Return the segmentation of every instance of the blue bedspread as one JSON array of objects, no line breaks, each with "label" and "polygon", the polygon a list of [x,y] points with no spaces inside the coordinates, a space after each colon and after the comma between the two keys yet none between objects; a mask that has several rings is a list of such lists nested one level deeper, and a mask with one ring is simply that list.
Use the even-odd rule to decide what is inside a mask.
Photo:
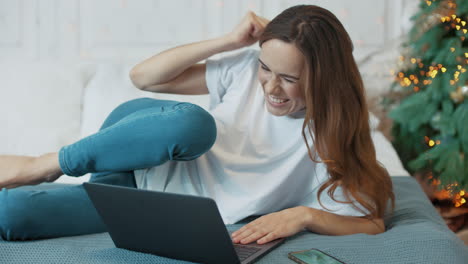
[{"label": "blue bedspread", "polygon": [[[393,177],[396,199],[396,210],[392,215],[388,215],[385,220],[387,232],[377,235],[358,234],[343,236],[330,236],[320,235],[310,232],[301,232],[289,238],[280,246],[259,260],[258,263],[278,264],[295,263],[286,256],[288,252],[314,248],[324,251],[347,263],[372,264],[389,263],[393,264],[408,263],[434,263],[468,264],[468,249],[458,237],[447,228],[443,220],[438,214],[415,180],[410,177]],[[24,242],[9,242],[0,240],[0,263],[147,263],[192,263],[116,248],[107,233]],[[229,230],[235,230],[241,227],[245,222],[227,226]],[[47,184],[46,188],[54,185]]]}]

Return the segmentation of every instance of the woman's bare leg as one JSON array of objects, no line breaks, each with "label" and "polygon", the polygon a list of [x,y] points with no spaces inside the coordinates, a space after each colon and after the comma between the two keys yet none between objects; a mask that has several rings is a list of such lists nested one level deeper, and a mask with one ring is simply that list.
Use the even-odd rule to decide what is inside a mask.
[{"label": "woman's bare leg", "polygon": [[59,178],[63,173],[59,165],[58,156],[58,152],[53,152],[44,154],[38,157],[9,155],[0,155],[0,188],[14,188],[23,185],[35,185],[44,182],[52,182]]}]

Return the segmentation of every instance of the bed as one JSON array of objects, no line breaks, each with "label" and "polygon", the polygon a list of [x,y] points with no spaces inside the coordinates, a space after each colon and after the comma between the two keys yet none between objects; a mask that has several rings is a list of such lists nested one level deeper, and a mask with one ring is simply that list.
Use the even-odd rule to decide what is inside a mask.
[{"label": "bed", "polygon": [[[304,231],[286,239],[284,243],[260,259],[257,263],[274,264],[295,263],[286,256],[288,252],[314,248],[319,249],[332,255],[348,264],[357,263],[361,264],[408,263],[438,263],[464,264],[468,263],[468,247],[451,231],[447,227],[424,193],[415,179],[411,177],[392,177],[396,198],[396,208],[393,214],[387,214],[385,218],[386,232],[376,235],[358,234],[342,236],[329,236],[316,234],[308,231]],[[33,241],[11,242],[0,240],[0,263],[6,263],[153,263],[194,263],[159,256],[131,251],[115,247],[108,233],[94,234]],[[57,188],[64,185],[53,183],[45,183],[38,186],[26,186],[20,188],[31,189]],[[239,223],[227,226],[227,230],[236,230],[254,218],[250,217]]]},{"label": "bed", "polygon": [[[106,116],[119,104],[125,101],[144,96],[162,99],[186,101],[198,104],[203,107],[208,106],[208,96],[185,96],[149,93],[138,90],[131,84],[128,75],[131,65],[115,64],[93,65],[78,65],[51,63],[26,63],[0,64],[3,87],[9,91],[1,99],[0,109],[4,115],[7,126],[0,131],[1,154],[36,155],[57,150],[61,146],[69,144],[98,130]],[[304,231],[286,239],[284,243],[258,261],[258,263],[293,263],[287,256],[287,252],[316,248],[326,252],[347,263],[373,264],[388,263],[468,263],[468,249],[456,235],[449,230],[416,181],[403,168],[392,146],[377,129],[378,120],[373,119],[372,134],[378,158],[384,165],[392,176],[396,198],[396,209],[394,213],[385,217],[387,232],[377,235],[358,234],[345,236],[326,236]],[[115,247],[108,233],[101,233],[88,235],[22,242],[9,242],[0,240],[0,263],[190,263],[158,256],[124,250]],[[80,184],[88,179],[89,174],[79,178],[62,176],[59,183],[46,183],[36,186],[25,186],[20,188],[29,189],[55,188],[70,184]],[[227,230],[236,230],[253,218],[249,218],[237,224],[227,226]],[[30,89],[40,83],[42,89]],[[28,73],[28,78],[23,78],[24,73]]]}]

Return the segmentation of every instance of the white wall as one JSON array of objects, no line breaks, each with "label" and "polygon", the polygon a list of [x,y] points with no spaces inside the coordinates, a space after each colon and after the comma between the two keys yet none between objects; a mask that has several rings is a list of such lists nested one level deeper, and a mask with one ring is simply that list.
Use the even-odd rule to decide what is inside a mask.
[{"label": "white wall", "polygon": [[337,15],[351,35],[355,45],[355,56],[358,60],[387,44],[402,34],[408,24],[409,15],[406,11],[416,4],[417,0],[359,0],[355,1],[343,0],[311,0],[307,1],[291,0],[179,0],[141,0],[135,1],[117,0],[0,0],[0,60],[46,60],[99,61],[136,61],[173,46],[214,37],[227,33],[236,25],[247,10],[251,10],[267,18],[271,19],[287,7],[298,4],[316,4],[328,9]]}]

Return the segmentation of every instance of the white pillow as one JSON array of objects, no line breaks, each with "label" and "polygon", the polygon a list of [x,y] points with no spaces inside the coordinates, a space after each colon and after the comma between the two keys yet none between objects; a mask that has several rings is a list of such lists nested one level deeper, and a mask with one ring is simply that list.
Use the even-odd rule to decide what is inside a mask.
[{"label": "white pillow", "polygon": [[376,157],[379,162],[386,168],[390,176],[411,176],[405,169],[396,151],[393,147],[390,141],[380,132],[381,131],[376,130],[371,132],[371,136],[373,141],[376,152]]},{"label": "white pillow", "polygon": [[371,131],[376,131],[379,125],[380,121],[380,119],[375,116],[372,112],[369,112],[369,124]]},{"label": "white pillow", "polygon": [[140,90],[134,86],[129,77],[129,73],[133,65],[117,64],[100,64],[97,68],[97,72],[87,85],[85,89],[83,100],[82,123],[80,136],[84,137],[97,132],[109,114],[120,104],[136,98],[148,97],[166,100],[174,100],[195,103],[207,109],[209,99],[208,95],[189,96],[185,95],[168,94],[147,92]]},{"label": "white pillow", "polygon": [[[81,66],[77,64],[54,62],[16,62],[11,61],[0,63],[0,78],[2,82],[0,86],[0,121],[3,125],[0,131],[0,154],[38,156],[45,153],[58,151],[62,146],[70,144],[79,139],[80,126],[82,93],[86,77],[80,70]],[[75,183],[81,181],[74,177],[63,176],[56,182],[67,183]]]},{"label": "white pillow", "polygon": [[107,116],[109,115],[111,111],[121,103],[142,96],[139,90],[133,87],[130,83],[126,82],[122,72],[123,68],[110,64],[102,64],[97,66],[97,72],[85,88],[83,99],[82,120],[82,124],[80,134],[81,138],[97,132]]},{"label": "white pillow", "polygon": [[69,64],[49,62],[10,62],[0,63],[0,78],[2,82],[0,86],[0,121],[3,125],[0,131],[0,154],[30,155],[35,156],[49,152],[56,152],[64,145],[72,143],[79,138],[81,96],[83,87],[83,83],[77,67]]}]

